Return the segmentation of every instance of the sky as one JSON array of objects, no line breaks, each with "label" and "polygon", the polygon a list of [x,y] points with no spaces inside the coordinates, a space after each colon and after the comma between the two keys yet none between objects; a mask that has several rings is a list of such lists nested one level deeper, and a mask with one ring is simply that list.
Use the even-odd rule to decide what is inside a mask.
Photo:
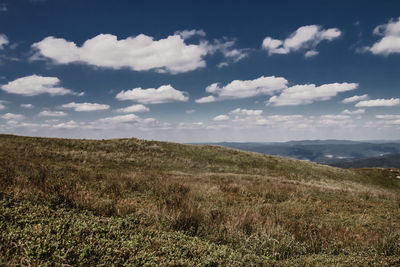
[{"label": "sky", "polygon": [[400,140],[400,1],[205,1],[13,0],[0,0],[0,133],[50,137],[100,139],[132,137],[177,142],[267,142],[311,139]]}]

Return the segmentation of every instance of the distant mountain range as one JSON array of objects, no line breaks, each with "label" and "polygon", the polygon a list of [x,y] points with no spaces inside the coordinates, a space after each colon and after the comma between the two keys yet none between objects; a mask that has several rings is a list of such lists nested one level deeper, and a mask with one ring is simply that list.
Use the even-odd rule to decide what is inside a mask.
[{"label": "distant mountain range", "polygon": [[208,143],[210,144],[242,150],[280,156],[309,161],[345,168],[378,167],[387,167],[400,168],[400,141],[383,141],[379,140],[369,141],[330,140],[329,140],[305,140],[301,141],[292,141],[279,143],[235,142]]}]

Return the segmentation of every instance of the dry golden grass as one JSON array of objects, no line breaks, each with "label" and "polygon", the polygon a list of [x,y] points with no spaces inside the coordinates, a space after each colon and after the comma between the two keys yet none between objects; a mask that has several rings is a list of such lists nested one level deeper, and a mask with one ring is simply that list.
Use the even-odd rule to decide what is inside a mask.
[{"label": "dry golden grass", "polygon": [[[9,136],[1,135],[0,140],[0,191],[20,203],[39,203],[53,210],[67,209],[77,213],[89,211],[94,216],[106,216],[112,220],[139,218],[138,227],[160,233],[180,233],[179,242],[183,242],[184,236],[201,240],[210,246],[210,250],[205,249],[216,264],[232,263],[228,257],[238,257],[239,262],[258,261],[262,263],[292,264],[335,263],[345,255],[353,255],[357,261],[352,264],[400,262],[400,203],[398,170],[375,169],[357,170],[346,170],[300,161],[209,146],[187,146],[178,144],[132,139],[107,140],[103,141],[54,139]],[[197,255],[200,248],[193,244],[189,249],[191,255],[177,257],[180,247],[174,248],[169,256],[158,256],[157,260],[174,263],[169,257],[174,255],[185,264],[204,263],[204,259]],[[149,257],[166,245],[164,239],[153,239],[144,250]],[[3,246],[1,250],[2,260],[6,263],[21,257],[20,253],[10,253],[10,247]],[[102,257],[88,255],[81,261],[70,259],[75,264],[101,262]],[[44,226],[33,223],[23,231],[38,236]],[[11,243],[10,235],[2,235],[0,242]],[[36,263],[43,263],[52,259],[53,252]],[[4,233],[12,231],[3,217]],[[125,257],[131,260],[138,259],[136,252]],[[222,256],[213,255],[222,248],[226,253]],[[142,235],[144,230],[138,230]]]}]

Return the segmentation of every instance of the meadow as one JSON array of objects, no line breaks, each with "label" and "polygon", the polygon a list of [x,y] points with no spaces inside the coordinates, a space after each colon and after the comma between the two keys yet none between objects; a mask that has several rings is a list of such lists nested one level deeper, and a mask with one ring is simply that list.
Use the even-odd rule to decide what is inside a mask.
[{"label": "meadow", "polygon": [[299,265],[400,265],[400,170],[378,168],[356,169],[343,169],[302,161],[206,145],[191,145],[134,139],[90,140],[43,138],[0,135],[0,265],[61,266],[116,265],[133,266],[140,265],[203,266],[274,265],[278,266]]}]

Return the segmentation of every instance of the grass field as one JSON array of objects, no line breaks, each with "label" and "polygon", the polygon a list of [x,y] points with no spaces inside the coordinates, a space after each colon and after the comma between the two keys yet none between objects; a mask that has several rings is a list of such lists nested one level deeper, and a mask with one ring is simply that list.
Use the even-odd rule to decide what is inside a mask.
[{"label": "grass field", "polygon": [[272,265],[400,265],[400,171],[396,169],[368,169],[346,170],[312,163],[212,146],[193,146],[135,139],[91,140],[53,139],[0,135],[0,265],[147,265],[199,265],[203,266]]}]

